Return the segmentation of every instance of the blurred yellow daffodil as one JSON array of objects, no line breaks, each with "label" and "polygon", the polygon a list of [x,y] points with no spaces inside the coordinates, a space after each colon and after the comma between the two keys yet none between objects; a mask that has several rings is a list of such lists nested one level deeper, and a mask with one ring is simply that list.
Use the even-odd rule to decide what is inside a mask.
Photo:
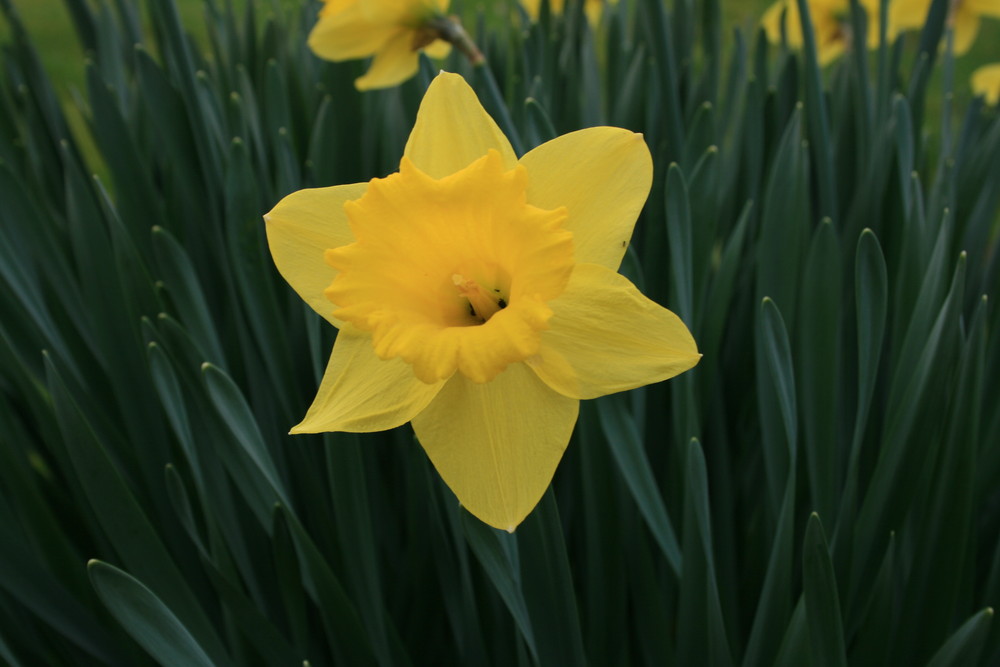
[{"label": "blurred yellow daffodil", "polygon": [[[949,6],[948,24],[953,27],[953,48],[956,55],[964,54],[970,49],[978,33],[981,15],[1000,18],[1000,0],[951,0]],[[890,7],[890,22],[898,30],[908,30],[919,29],[924,25],[932,0],[892,0]]]},{"label": "blurred yellow daffodil", "polygon": [[[808,0],[808,5],[814,28],[818,62],[822,67],[839,57],[853,45],[853,38],[849,0]],[[775,44],[781,43],[781,19],[784,12],[786,37],[789,48],[800,49],[804,43],[797,0],[780,0],[766,9],[761,22],[769,41]],[[878,0],[861,0],[860,5],[867,16],[867,48],[877,48],[879,40],[879,25]],[[890,32],[887,38],[891,39],[895,36]]]},{"label": "blurred yellow daffodil", "polygon": [[995,63],[978,67],[972,74],[971,79],[971,83],[974,94],[984,96],[987,104],[992,105],[997,105],[1000,101],[1000,63]]},{"label": "blurred yellow daffodil", "polygon": [[397,173],[370,182],[299,191],[284,198],[265,218],[269,245],[277,268],[299,295],[340,331],[315,400],[293,433],[383,431],[411,421],[420,444],[463,506],[490,526],[512,531],[536,505],[551,480],[577,420],[579,401],[668,379],[694,366],[700,358],[692,336],[678,317],[645,297],[617,271],[652,182],[652,161],[641,135],[611,127],[588,128],[553,139],[519,158],[461,76],[441,72],[426,92]]},{"label": "blurred yellow daffodil", "polygon": [[442,58],[448,55],[451,47],[433,27],[433,23],[443,20],[450,0],[324,0],[317,23],[309,35],[308,43],[313,52],[325,59],[337,61],[374,57],[367,73],[355,81],[357,89],[365,90],[395,86],[415,75],[419,65],[419,52],[423,51],[433,58]]},{"label": "blurred yellow daffodil", "polygon": [[[596,26],[599,22],[606,4],[616,4],[618,0],[584,0],[583,7],[589,21],[592,26]],[[533,20],[537,20],[539,16],[542,2],[542,0],[520,0],[523,6]],[[550,0],[550,8],[553,14],[559,15],[563,13],[567,0]]]}]

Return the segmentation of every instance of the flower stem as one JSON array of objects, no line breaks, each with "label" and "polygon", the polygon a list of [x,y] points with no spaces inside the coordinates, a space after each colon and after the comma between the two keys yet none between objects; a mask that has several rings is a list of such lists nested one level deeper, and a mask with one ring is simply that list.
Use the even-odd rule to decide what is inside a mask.
[{"label": "flower stem", "polygon": [[465,30],[457,16],[445,16],[441,15],[430,18],[425,25],[426,29],[437,37],[451,44],[468,58],[472,65],[477,66],[485,62],[483,54]]}]

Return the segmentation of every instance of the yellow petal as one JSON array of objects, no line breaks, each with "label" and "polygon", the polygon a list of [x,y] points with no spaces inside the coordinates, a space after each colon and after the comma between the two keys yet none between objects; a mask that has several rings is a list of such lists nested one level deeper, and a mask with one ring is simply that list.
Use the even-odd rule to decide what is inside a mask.
[{"label": "yellow petal", "polygon": [[1000,103],[1000,63],[996,63],[977,68],[972,74],[971,83],[974,94],[985,96],[985,100],[987,104],[994,105]]},{"label": "yellow petal", "polygon": [[572,398],[588,399],[661,381],[682,373],[697,364],[701,356],[688,329],[676,315],[645,297],[624,277],[604,267],[592,264],[576,266],[565,293],[548,303],[553,311],[549,330],[543,332],[541,353],[527,361],[543,381],[558,392]]},{"label": "yellow petal", "polygon": [[316,396],[303,421],[291,430],[295,434],[333,431],[368,432],[387,430],[406,423],[427,406],[440,390],[444,383],[427,384],[417,380],[408,364],[399,359],[384,361],[378,358],[373,350],[370,336],[357,331],[352,327],[344,327],[339,332],[326,370]]},{"label": "yellow petal", "polygon": [[462,77],[456,74],[441,72],[431,83],[421,102],[414,127],[407,142],[404,153],[420,170],[434,178],[443,178],[464,168],[493,149],[499,152],[507,169],[512,169],[518,162],[508,140],[490,116],[486,113],[475,94]]},{"label": "yellow petal", "polygon": [[377,52],[366,74],[355,80],[355,87],[360,91],[391,87],[402,83],[416,74],[419,67],[419,53],[413,49],[414,33],[410,30],[401,28],[394,33]]},{"label": "yellow petal", "polygon": [[[844,0],[810,0],[808,4],[816,41],[817,59],[820,66],[825,66],[843,54],[846,47],[845,35],[848,28],[845,24],[850,18],[845,18],[850,8]],[[802,48],[804,41],[797,1],[776,2],[768,8],[761,21],[770,42],[781,43],[781,12],[785,11],[785,30],[788,47],[795,49]],[[869,20],[869,31],[873,24]]]},{"label": "yellow petal", "polygon": [[612,269],[618,269],[638,216],[650,191],[653,168],[650,153],[641,135],[620,128],[596,127],[566,134],[539,146],[522,157],[521,162],[528,170],[528,203],[548,210],[565,205],[570,213],[564,228],[572,232],[576,261],[582,263],[597,263]]},{"label": "yellow petal", "polygon": [[[879,46],[880,20],[880,0],[860,0],[860,5],[865,12],[867,20],[867,48],[874,49]],[[890,44],[895,38],[894,30],[898,30],[898,27],[893,24],[890,11],[886,37]]]},{"label": "yellow petal", "polygon": [[[399,25],[417,26],[435,15],[443,14],[447,11],[449,0],[355,0],[362,7],[362,11],[369,21],[389,22]],[[345,0],[325,0],[329,2],[333,1],[341,2]]]},{"label": "yellow petal", "polygon": [[980,20],[978,14],[971,11],[963,5],[960,5],[954,15],[954,55],[961,55],[968,52],[975,40],[978,33]]},{"label": "yellow petal", "polygon": [[328,2],[320,12],[319,20],[309,35],[308,46],[321,58],[336,61],[367,57],[377,52],[398,29],[391,23],[370,20],[364,10],[364,2]]},{"label": "yellow petal", "polygon": [[325,262],[324,255],[326,250],[340,247],[355,242],[344,208],[345,201],[361,198],[369,184],[362,183],[299,191],[284,197],[265,217],[267,238],[272,257],[280,273],[302,299],[319,314],[334,325],[339,327],[339,323],[333,316],[334,306],[324,295],[324,290],[329,287],[337,272]]},{"label": "yellow petal", "polygon": [[484,522],[496,528],[512,531],[535,506],[548,486],[570,438],[578,413],[579,402],[562,396],[545,386],[527,367],[520,363],[512,365],[488,384],[476,384],[459,374],[448,381],[428,407],[413,419],[413,427],[420,442],[441,476],[467,510]]},{"label": "yellow petal", "polygon": [[[522,4],[533,21],[539,18],[541,7],[541,0],[520,0]],[[549,0],[549,6],[551,14],[557,16],[562,14],[564,9],[565,0]],[[589,4],[593,0],[585,0]]]},{"label": "yellow petal", "polygon": [[783,11],[785,19],[785,29],[788,46],[792,48],[800,48],[803,41],[797,3],[780,0],[770,6],[765,12],[761,20],[761,25],[764,29],[770,43],[781,44],[782,19]]},{"label": "yellow petal", "polygon": [[931,0],[893,0],[889,5],[890,33],[919,28],[924,25],[930,6]]},{"label": "yellow petal", "polygon": [[824,67],[840,57],[845,52],[846,44],[841,38],[825,40],[817,44],[817,61],[820,67]]},{"label": "yellow petal", "polygon": [[532,20],[537,20],[540,12],[541,0],[521,0],[521,3]]},{"label": "yellow petal", "polygon": [[599,23],[603,12],[604,6],[603,0],[587,0],[585,3],[584,9],[591,27],[596,27]]},{"label": "yellow petal", "polygon": [[963,6],[973,13],[984,16],[988,16],[996,18],[1000,18],[1000,0],[964,0]]},{"label": "yellow petal", "polygon": [[438,39],[422,49],[429,58],[439,60],[447,57],[451,51],[451,44],[442,40]]},{"label": "yellow petal", "polygon": [[407,17],[415,14],[416,10],[422,3],[420,0],[359,0],[359,4],[363,5],[363,10],[368,18],[373,21],[381,18],[398,23]]}]

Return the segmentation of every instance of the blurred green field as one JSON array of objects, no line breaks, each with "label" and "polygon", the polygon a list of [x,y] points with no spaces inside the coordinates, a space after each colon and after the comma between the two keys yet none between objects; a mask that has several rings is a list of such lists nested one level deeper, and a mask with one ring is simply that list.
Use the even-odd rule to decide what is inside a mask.
[{"label": "blurred green field", "polygon": [[[82,82],[86,57],[74,34],[64,0],[12,0],[29,31],[33,35],[45,66],[64,97],[73,86],[77,86]],[[204,35],[203,4],[200,0],[177,0],[177,6],[184,24],[193,35],[200,37]],[[0,38],[6,39],[10,27],[0,21]],[[299,4],[294,0],[279,0],[283,5]],[[246,0],[238,0],[234,4],[239,7],[245,5]],[[274,4],[270,2],[259,2],[261,6]],[[148,20],[144,6],[144,19]]]},{"label": "blurred green field", "polygon": [[[484,134],[495,134],[479,105],[526,158],[522,174],[547,161],[566,191],[554,204],[606,210],[605,179],[637,192],[640,179],[592,176],[618,158],[605,148],[547,154],[583,136],[609,136],[605,124],[641,134],[654,169],[644,209],[590,216],[596,229],[628,223],[621,274],[654,302],[675,308],[704,355],[698,368],[674,380],[586,402],[551,488],[515,535],[488,527],[463,508],[407,426],[373,434],[289,435],[313,396],[335,333],[277,274],[264,212],[302,188],[367,182],[397,169],[437,66],[423,59],[416,77],[394,88],[360,94],[353,83],[367,63],[322,63],[304,45],[317,0],[0,0],[21,9],[26,22],[7,43],[0,25],[0,664],[93,667],[284,665],[594,665],[762,667],[877,665],[1000,666],[1000,417],[1000,310],[993,307],[1000,274],[1000,115],[969,103],[968,71],[999,56],[1000,21],[985,22],[975,51],[954,64],[936,56],[948,0],[937,0],[924,34],[866,59],[856,52],[822,72],[814,59],[756,42],[753,30],[765,0],[623,0],[595,36],[581,17],[507,26],[515,0],[451,0],[478,38],[489,62],[475,69],[455,52],[447,62],[472,87],[436,109],[472,109]],[[303,217],[303,267],[346,240],[312,233],[347,204],[333,200]],[[463,119],[432,110],[437,158],[474,141]],[[253,5],[256,23],[201,13],[228,2]],[[605,322],[594,317],[592,346],[615,350]],[[616,332],[656,340],[656,336],[614,314]],[[90,52],[82,53],[64,8],[71,5]],[[943,80],[954,81],[955,105],[942,96]]]}]

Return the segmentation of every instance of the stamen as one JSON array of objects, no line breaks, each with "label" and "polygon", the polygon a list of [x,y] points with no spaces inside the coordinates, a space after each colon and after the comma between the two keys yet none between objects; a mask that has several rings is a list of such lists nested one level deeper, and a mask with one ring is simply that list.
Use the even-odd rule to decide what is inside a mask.
[{"label": "stamen", "polygon": [[484,322],[497,312],[507,306],[506,302],[500,295],[498,289],[491,291],[485,289],[474,280],[468,280],[459,274],[455,274],[451,277],[458,290],[460,295],[468,300],[473,316]]}]

